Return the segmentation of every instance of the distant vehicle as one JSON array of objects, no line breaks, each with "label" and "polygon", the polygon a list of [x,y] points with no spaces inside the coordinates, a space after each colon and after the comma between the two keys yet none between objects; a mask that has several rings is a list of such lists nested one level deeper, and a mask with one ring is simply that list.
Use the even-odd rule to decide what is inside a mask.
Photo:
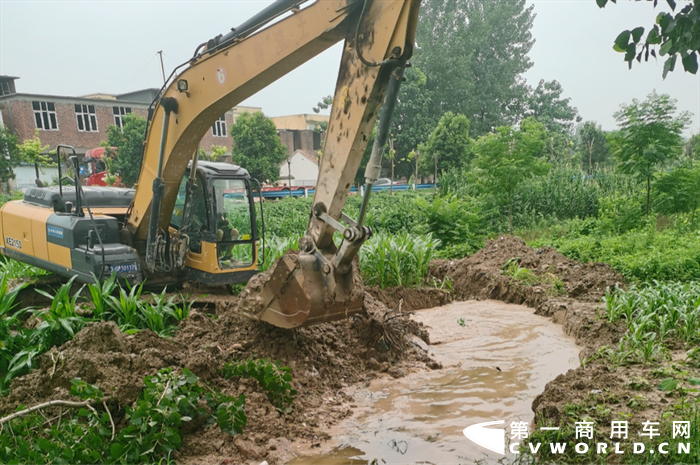
[{"label": "distant vehicle", "polygon": [[[90,186],[107,186],[106,179],[105,179],[108,173],[103,158],[105,154],[105,148],[99,147],[87,151],[83,160],[84,169],[85,185]],[[115,184],[120,185],[121,178],[117,178]]]},{"label": "distant vehicle", "polygon": [[[388,178],[379,178],[374,184],[375,187],[387,186],[387,187],[392,185],[392,181]],[[394,186],[399,185],[401,185],[401,183],[394,181],[393,184]]]}]

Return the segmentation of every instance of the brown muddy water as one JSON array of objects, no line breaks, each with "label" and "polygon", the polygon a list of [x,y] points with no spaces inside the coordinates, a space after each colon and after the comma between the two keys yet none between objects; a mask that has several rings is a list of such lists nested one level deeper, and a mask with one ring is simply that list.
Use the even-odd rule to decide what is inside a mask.
[{"label": "brown muddy water", "polygon": [[334,439],[318,450],[297,452],[305,455],[294,460],[291,464],[368,464],[375,460],[377,464],[421,463],[442,464],[485,462],[494,463],[503,457],[469,441],[462,432],[465,427],[480,422],[505,420],[506,438],[510,438],[510,425],[512,421],[532,422],[531,404],[547,383],[560,374],[579,366],[578,349],[572,338],[565,335],[561,326],[544,317],[536,316],[531,308],[494,301],[466,301],[417,312],[412,318],[425,324],[430,334],[431,345],[428,350],[432,357],[443,364],[443,369],[412,373],[402,379],[383,378],[375,380],[366,387],[355,387],[349,390],[355,397],[357,408],[354,415],[329,431]]}]

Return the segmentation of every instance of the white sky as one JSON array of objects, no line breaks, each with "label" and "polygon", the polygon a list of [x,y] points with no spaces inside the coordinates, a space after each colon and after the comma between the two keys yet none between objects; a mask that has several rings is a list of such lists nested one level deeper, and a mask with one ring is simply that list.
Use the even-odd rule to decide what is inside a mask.
[{"label": "white sky", "polygon": [[[162,80],[157,51],[163,50],[166,75],[178,64],[190,58],[197,45],[236,26],[271,2],[260,0],[184,1],[117,1],[111,0],[63,1],[0,0],[0,74],[19,76],[17,92],[60,95],[82,95],[101,92],[120,93],[150,87],[160,87]],[[656,12],[650,2],[633,2],[621,0],[600,11],[593,0],[531,0],[537,15],[532,32],[536,42],[530,55],[536,65],[525,75],[531,85],[536,86],[539,79],[558,80],[585,120],[596,120],[606,129],[615,129],[613,115],[621,103],[643,98],[654,89],[677,99],[679,108],[694,113],[692,126],[687,132],[700,132],[700,77],[677,71],[662,81],[661,76],[663,61],[637,64],[629,71],[620,54],[612,50],[613,40],[622,29],[652,25]],[[268,116],[307,113],[322,97],[333,92],[342,46],[337,45],[243,103],[261,107]]]}]

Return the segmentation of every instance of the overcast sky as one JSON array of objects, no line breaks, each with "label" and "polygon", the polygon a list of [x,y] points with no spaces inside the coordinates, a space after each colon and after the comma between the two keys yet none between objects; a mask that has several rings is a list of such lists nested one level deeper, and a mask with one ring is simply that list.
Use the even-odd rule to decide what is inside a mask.
[{"label": "overcast sky", "polygon": [[[18,92],[59,95],[83,95],[95,93],[121,93],[148,87],[160,87],[162,79],[157,51],[162,50],[166,75],[178,64],[188,59],[198,44],[238,25],[271,2],[260,0],[180,1],[60,1],[0,0],[0,74],[20,77],[16,84]],[[635,98],[642,99],[654,89],[677,99],[679,108],[694,113],[693,122],[686,134],[700,132],[700,77],[677,71],[663,81],[661,77],[663,61],[636,64],[630,72],[619,54],[612,50],[613,40],[622,29],[652,25],[656,13],[650,2],[629,2],[623,0],[600,11],[594,0],[532,0],[537,15],[532,32],[536,42],[530,55],[535,65],[526,75],[530,85],[536,86],[540,79],[559,81],[584,119],[597,121],[606,129],[615,129],[613,114],[621,104]],[[333,92],[342,46],[337,45],[243,103],[261,107],[268,117],[309,112],[320,98]]]}]

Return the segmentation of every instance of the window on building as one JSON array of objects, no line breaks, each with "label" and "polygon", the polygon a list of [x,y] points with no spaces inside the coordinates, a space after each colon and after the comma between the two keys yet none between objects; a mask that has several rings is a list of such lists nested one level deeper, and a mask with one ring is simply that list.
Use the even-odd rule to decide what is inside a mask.
[{"label": "window on building", "polygon": [[132,112],[130,107],[113,107],[114,123],[123,133],[123,116],[127,114]]},{"label": "window on building", "polygon": [[8,95],[14,93],[10,81],[2,81],[0,84],[1,86],[0,91],[0,95]]},{"label": "window on building", "polygon": [[224,114],[215,122],[212,128],[213,136],[220,137],[226,137],[227,135],[226,125],[225,114]]},{"label": "window on building", "polygon": [[86,105],[76,104],[75,109],[78,127],[78,131],[91,132],[97,132],[98,130],[95,109],[95,105]]},{"label": "window on building", "polygon": [[57,118],[55,104],[51,102],[45,102],[33,101],[32,105],[34,112],[36,127],[41,130],[58,130]]}]

